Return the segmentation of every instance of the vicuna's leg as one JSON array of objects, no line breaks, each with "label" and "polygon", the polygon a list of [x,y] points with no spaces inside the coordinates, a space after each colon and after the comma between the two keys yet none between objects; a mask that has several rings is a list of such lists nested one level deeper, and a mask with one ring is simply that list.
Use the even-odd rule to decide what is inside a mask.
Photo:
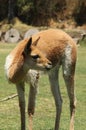
[{"label": "vicuna's leg", "polygon": [[30,84],[29,98],[28,106],[28,110],[29,120],[29,130],[32,130],[33,124],[32,125],[32,120],[35,110],[35,103],[37,91],[37,86],[32,86],[32,84]]},{"label": "vicuna's leg", "polygon": [[16,85],[18,94],[19,102],[20,109],[21,119],[21,130],[25,130],[25,101],[24,88],[24,83],[22,82]]},{"label": "vicuna's leg", "polygon": [[75,114],[76,100],[74,86],[74,75],[75,65],[73,65],[65,66],[64,64],[63,69],[63,75],[66,85],[67,89],[70,102],[70,119],[71,117],[70,122],[70,130],[74,130],[74,116]]},{"label": "vicuna's leg", "polygon": [[37,92],[38,85],[39,73],[36,71],[32,70],[30,71],[29,72],[29,77],[28,77],[30,80],[30,89],[29,94],[28,107],[29,123],[29,130],[32,130],[33,124],[32,126],[32,121],[33,115],[35,111],[35,104]]},{"label": "vicuna's leg", "polygon": [[55,100],[56,108],[56,117],[55,126],[55,130],[59,130],[60,119],[62,107],[62,101],[60,92],[59,87],[58,77],[59,69],[58,71],[56,67],[49,75],[49,78],[51,86],[51,90],[53,94]]}]

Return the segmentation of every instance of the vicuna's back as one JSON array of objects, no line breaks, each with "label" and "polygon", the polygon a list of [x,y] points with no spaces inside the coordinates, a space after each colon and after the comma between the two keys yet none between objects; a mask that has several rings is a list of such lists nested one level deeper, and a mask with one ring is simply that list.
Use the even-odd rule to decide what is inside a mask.
[{"label": "vicuna's back", "polygon": [[61,30],[57,29],[50,29],[48,30],[42,31],[32,37],[32,39],[34,42],[36,38],[37,40],[37,37],[40,37],[39,42],[38,40],[37,46],[40,51],[44,53],[44,54],[48,59],[54,63],[59,60],[60,57],[60,60],[62,55],[63,57],[66,47],[69,46],[73,52],[73,57],[71,58],[75,58],[76,52],[76,44],[73,40],[68,34]]}]

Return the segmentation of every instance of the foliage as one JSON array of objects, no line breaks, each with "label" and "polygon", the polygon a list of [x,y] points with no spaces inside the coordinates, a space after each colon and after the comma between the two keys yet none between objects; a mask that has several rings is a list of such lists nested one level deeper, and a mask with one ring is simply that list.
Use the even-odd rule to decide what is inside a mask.
[{"label": "foliage", "polygon": [[7,0],[2,1],[4,0],[0,0],[0,20],[2,20],[6,18],[7,16],[7,14],[6,14],[8,11],[8,7]]},{"label": "foliage", "polygon": [[[13,3],[12,7],[14,7],[14,17],[18,17],[20,19],[24,22],[30,24],[39,25],[43,25],[48,24],[48,21],[49,23],[51,19],[52,19],[56,21],[63,20],[71,18],[73,19],[73,18],[75,19],[77,23],[81,24],[86,23],[86,16],[85,18],[86,10],[86,1],[84,0],[81,1],[77,0],[76,1],[74,0],[69,1],[71,0],[36,0],[38,1],[34,0],[10,0],[11,1],[13,2],[12,5]],[[2,20],[7,17],[8,17],[9,1],[9,0],[3,0],[5,1],[0,0],[0,20]]]},{"label": "foliage", "polygon": [[78,5],[75,9],[73,13],[74,16],[76,21],[79,25],[81,25],[85,23],[86,23],[86,14],[85,16],[86,12],[86,1],[84,0],[80,1],[79,1]]}]

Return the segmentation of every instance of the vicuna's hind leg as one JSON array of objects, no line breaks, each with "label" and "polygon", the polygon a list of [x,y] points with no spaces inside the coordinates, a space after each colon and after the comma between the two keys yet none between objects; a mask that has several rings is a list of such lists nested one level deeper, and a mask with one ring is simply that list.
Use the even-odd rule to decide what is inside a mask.
[{"label": "vicuna's hind leg", "polygon": [[51,90],[55,100],[56,108],[56,115],[55,128],[54,130],[59,130],[60,120],[61,113],[62,107],[62,100],[59,88],[58,74],[59,72],[58,73],[59,69],[60,68],[56,68],[50,72],[49,77],[50,82],[51,86]]},{"label": "vicuna's hind leg", "polygon": [[75,65],[70,65],[68,66],[63,66],[63,75],[67,89],[68,94],[70,102],[70,119],[71,117],[70,122],[70,130],[74,130],[74,118],[75,114],[76,100],[74,86],[74,77]]},{"label": "vicuna's hind leg", "polygon": [[25,101],[24,88],[24,83],[22,82],[20,83],[19,83],[16,85],[18,94],[19,102],[20,109],[21,119],[21,130],[25,130]]}]

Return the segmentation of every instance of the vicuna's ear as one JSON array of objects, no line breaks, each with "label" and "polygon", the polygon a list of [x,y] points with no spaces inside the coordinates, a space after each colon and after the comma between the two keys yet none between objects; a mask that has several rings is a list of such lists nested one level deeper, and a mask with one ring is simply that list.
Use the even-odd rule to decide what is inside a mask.
[{"label": "vicuna's ear", "polygon": [[32,36],[28,41],[24,49],[23,54],[25,56],[30,52],[31,48],[30,49],[32,42]]},{"label": "vicuna's ear", "polygon": [[36,41],[33,42],[33,45],[36,46],[38,42],[39,38],[40,40],[40,35],[36,40]]}]

